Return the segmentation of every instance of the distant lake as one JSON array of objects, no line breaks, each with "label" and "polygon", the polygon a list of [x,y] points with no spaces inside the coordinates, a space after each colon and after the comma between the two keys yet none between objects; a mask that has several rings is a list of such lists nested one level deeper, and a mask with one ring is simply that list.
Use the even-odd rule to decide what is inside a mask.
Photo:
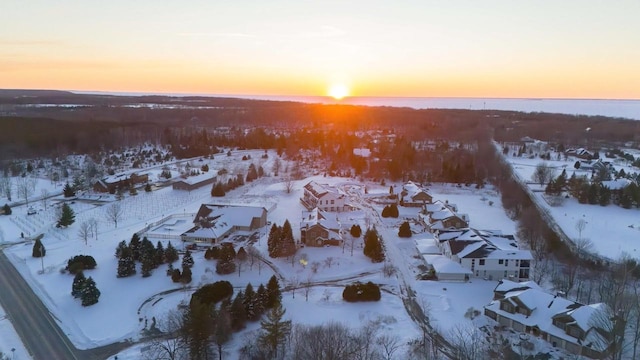
[{"label": "distant lake", "polygon": [[456,109],[479,110],[499,110],[512,111],[557,113],[573,115],[587,115],[591,116],[598,115],[640,120],[640,100],[610,100],[588,99],[538,99],[494,98],[431,98],[409,97],[351,97],[338,101],[328,97],[276,96],[240,96],[234,95],[233,97],[268,100],[284,100],[317,103],[379,106],[408,107],[418,109]]},{"label": "distant lake", "polygon": [[77,92],[80,93],[122,95],[130,96],[151,95],[224,97],[280,101],[291,101],[311,103],[361,105],[370,106],[382,106],[405,107],[420,109],[455,109],[478,110],[494,110],[557,113],[573,115],[604,116],[626,118],[640,121],[640,100],[581,99],[564,99],[486,98],[422,97],[348,97],[342,100],[338,101],[330,97],[322,96],[280,96],[258,95],[190,94],[119,92]]}]

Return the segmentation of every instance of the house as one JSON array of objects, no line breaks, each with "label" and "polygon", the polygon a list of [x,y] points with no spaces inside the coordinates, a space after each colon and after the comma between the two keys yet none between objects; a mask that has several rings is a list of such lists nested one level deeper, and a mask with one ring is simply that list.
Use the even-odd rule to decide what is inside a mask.
[{"label": "house", "polygon": [[196,225],[181,235],[182,241],[191,242],[196,242],[217,243],[229,236],[232,232],[241,231],[254,231],[267,225],[267,210],[263,207],[202,204],[195,217],[193,223]]},{"label": "house", "polygon": [[424,189],[420,185],[410,181],[403,185],[403,189],[401,193],[400,204],[407,207],[423,207],[427,204],[432,203],[433,197]]},{"label": "house", "polygon": [[457,212],[457,207],[455,204],[451,204],[447,201],[443,202],[439,200],[431,204],[425,204],[425,213],[421,213],[419,217],[424,224],[426,226],[432,231],[469,228],[469,216],[466,214],[461,214]]},{"label": "house", "polygon": [[583,148],[580,148],[576,149],[570,148],[565,151],[565,154],[569,156],[574,156],[574,157],[586,160],[590,160],[593,158],[594,154]]},{"label": "house", "polygon": [[182,178],[173,184],[173,190],[184,190],[189,191],[197,189],[207,185],[212,184],[216,181],[216,177],[208,173],[204,173],[196,176],[191,176],[186,178]]},{"label": "house", "polygon": [[486,278],[490,280],[507,278],[519,281],[529,281],[531,265],[533,258],[529,250],[520,250],[513,235],[503,235],[500,231],[492,230],[463,229],[456,231],[442,231],[438,233],[439,244],[443,254],[471,271],[474,277]]},{"label": "house", "polygon": [[609,330],[615,327],[608,307],[603,303],[587,305],[568,300],[558,295],[553,295],[544,291],[537,286],[520,284],[508,281],[501,281],[494,291],[494,300],[484,307],[484,314],[497,322],[518,332],[523,332],[537,337],[569,352],[574,354],[596,359],[604,358],[608,353],[611,335]]},{"label": "house", "polygon": [[312,210],[303,212],[300,225],[301,237],[301,243],[307,246],[320,247],[326,245],[334,245],[339,246],[343,244],[343,238],[341,232],[341,225],[338,221],[331,218],[332,216],[316,208]]},{"label": "house", "polygon": [[129,173],[123,173],[107,177],[94,183],[93,188],[94,192],[110,193],[114,193],[118,190],[123,189],[127,189],[134,185],[147,183],[149,179],[148,178],[148,174],[139,174],[135,172]]},{"label": "house", "polygon": [[341,193],[337,188],[323,184],[319,184],[314,181],[311,181],[303,187],[304,191],[303,198],[300,199],[304,206],[310,211],[317,207],[318,208],[326,212],[340,212],[349,211],[353,208],[346,203],[347,199],[346,195]]},{"label": "house", "polygon": [[458,263],[443,255],[438,245],[438,240],[432,235],[427,233],[414,240],[418,252],[425,262],[428,267],[432,268],[434,273],[438,280],[443,281],[468,281],[472,275],[471,271]]}]

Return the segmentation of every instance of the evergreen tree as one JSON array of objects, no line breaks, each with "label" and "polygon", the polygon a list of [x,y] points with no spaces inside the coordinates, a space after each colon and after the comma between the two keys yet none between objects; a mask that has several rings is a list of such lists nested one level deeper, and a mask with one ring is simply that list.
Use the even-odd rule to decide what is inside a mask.
[{"label": "evergreen tree", "polygon": [[60,227],[67,227],[75,222],[75,216],[74,212],[68,204],[64,203],[62,207],[62,209],[61,214],[56,226],[59,228]]},{"label": "evergreen tree", "polygon": [[223,186],[222,183],[218,182],[216,182],[213,186],[211,192],[211,196],[214,197],[224,197],[225,195],[225,191]]},{"label": "evergreen tree", "polygon": [[90,306],[97,303],[101,294],[96,285],[92,277],[87,278],[83,287],[80,295],[82,302],[82,306]]},{"label": "evergreen tree", "polygon": [[224,344],[228,342],[231,337],[232,332],[231,327],[231,316],[227,307],[221,306],[219,310],[212,309],[211,316],[213,321],[212,338],[213,342],[217,347],[217,351],[219,356],[219,360],[222,360],[223,348]]},{"label": "evergreen tree", "polygon": [[258,316],[255,311],[254,307],[256,294],[250,282],[246,287],[244,293],[243,306],[244,304],[247,320],[252,321],[257,320]]},{"label": "evergreen tree", "polygon": [[374,229],[368,229],[365,235],[364,239],[365,245],[363,251],[365,256],[369,257],[373,262],[380,262],[384,261],[384,255],[379,237],[377,231]]},{"label": "evergreen tree", "polygon": [[271,228],[268,238],[268,252],[270,257],[274,258],[279,256],[281,246],[280,244],[281,234],[280,236],[281,231],[279,227],[274,223]]},{"label": "evergreen tree", "polygon": [[190,267],[185,267],[183,266],[181,275],[180,280],[181,283],[186,284],[190,283],[192,280],[192,272]]},{"label": "evergreen tree", "polygon": [[182,263],[182,267],[185,268],[190,268],[194,265],[194,261],[191,254],[190,250],[187,249],[184,255],[183,256]]},{"label": "evergreen tree", "polygon": [[32,257],[37,258],[44,257],[46,254],[46,250],[40,239],[41,238],[36,238],[36,240],[33,246],[32,251]]},{"label": "evergreen tree", "polygon": [[144,192],[151,192],[152,190],[150,182],[149,184],[148,182],[145,186],[144,190],[146,191]]},{"label": "evergreen tree", "polygon": [[398,218],[399,216],[399,212],[398,208],[396,204],[391,204],[389,208],[389,216],[394,218]]},{"label": "evergreen tree", "polygon": [[295,254],[296,250],[296,246],[291,225],[287,219],[282,227],[282,231],[280,235],[281,252],[280,252],[279,256],[289,256]]},{"label": "evergreen tree", "polygon": [[256,290],[256,295],[254,299],[254,304],[253,308],[256,313],[257,317],[259,317],[264,313],[266,309],[266,305],[268,301],[268,297],[266,289],[263,284],[260,284],[257,291]]},{"label": "evergreen tree", "polygon": [[155,267],[157,267],[164,263],[165,259],[165,251],[163,246],[161,242],[159,241],[158,240],[157,245],[155,251],[155,255],[154,259]]},{"label": "evergreen tree", "polygon": [[611,200],[611,190],[607,187],[601,185],[599,193],[600,193],[599,202],[600,206],[606,206],[610,204]]},{"label": "evergreen tree", "polygon": [[283,346],[291,331],[291,320],[283,320],[286,311],[279,302],[275,307],[268,312],[266,319],[261,321],[261,333],[259,337],[259,342],[270,350],[270,355],[274,358],[278,358],[278,349]]},{"label": "evergreen tree", "polygon": [[398,232],[398,236],[404,238],[408,238],[412,236],[412,231],[411,233],[410,225],[408,221],[404,221],[401,225]]},{"label": "evergreen tree", "polygon": [[136,267],[132,252],[129,247],[125,247],[122,251],[119,260],[118,259],[117,276],[119,278],[133,276],[136,272]]},{"label": "evergreen tree", "polygon": [[3,207],[3,211],[4,215],[10,215],[12,214],[12,210],[10,206],[9,205],[5,203],[5,205]]},{"label": "evergreen tree", "polygon": [[[152,242],[147,239],[147,237],[144,237],[141,243],[140,248],[140,261],[144,263],[144,262],[148,263],[147,267],[148,265],[152,269],[156,268],[156,250]],[[144,270],[143,275],[144,277]]]},{"label": "evergreen tree", "polygon": [[177,251],[173,246],[171,242],[169,242],[165,251],[165,262],[171,264],[178,260],[179,256]]},{"label": "evergreen tree", "polygon": [[75,196],[75,192],[72,186],[67,182],[64,187],[63,190],[64,197],[66,198]]},{"label": "evergreen tree", "polygon": [[134,233],[129,243],[129,247],[132,253],[132,254],[134,261],[139,261],[141,257],[141,244],[139,235],[136,233]]},{"label": "evergreen tree", "polygon": [[188,307],[184,314],[182,336],[185,343],[188,348],[191,359],[210,359],[209,340],[212,332],[210,307],[197,301],[192,301]]},{"label": "evergreen tree", "polygon": [[352,236],[355,238],[359,238],[361,235],[362,231],[360,226],[355,224],[351,226],[350,232],[351,236]]},{"label": "evergreen tree", "polygon": [[86,282],[86,279],[82,271],[81,271],[77,273],[76,274],[73,281],[71,295],[75,298],[77,298],[81,296],[81,294]]},{"label": "evergreen tree", "polygon": [[125,250],[129,250],[129,248],[127,245],[125,240],[122,240],[118,245],[116,249],[115,256],[115,257],[119,259],[122,255]]},{"label": "evergreen tree", "polygon": [[280,286],[277,278],[274,274],[269,280],[267,284],[267,297],[266,308],[273,308],[276,304],[281,302],[282,296]]},{"label": "evergreen tree", "polygon": [[236,332],[244,328],[247,320],[247,316],[244,304],[244,294],[241,290],[236,296],[233,301],[231,305],[230,311],[231,315],[231,327],[234,332]]},{"label": "evergreen tree", "polygon": [[145,256],[141,259],[141,271],[142,277],[147,277],[151,276],[152,272],[152,271],[155,267],[155,260],[156,259]]}]

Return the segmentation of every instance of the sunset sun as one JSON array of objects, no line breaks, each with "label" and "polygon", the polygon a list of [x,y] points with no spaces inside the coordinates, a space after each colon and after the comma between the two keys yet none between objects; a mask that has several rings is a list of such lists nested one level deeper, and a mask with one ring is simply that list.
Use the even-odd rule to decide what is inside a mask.
[{"label": "sunset sun", "polygon": [[330,96],[337,100],[340,100],[349,95],[349,89],[343,84],[333,84],[329,89],[329,96]]}]

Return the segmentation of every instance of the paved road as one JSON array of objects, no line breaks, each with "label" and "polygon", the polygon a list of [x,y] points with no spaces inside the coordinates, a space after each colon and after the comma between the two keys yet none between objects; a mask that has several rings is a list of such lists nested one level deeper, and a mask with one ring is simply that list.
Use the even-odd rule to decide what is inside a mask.
[{"label": "paved road", "polygon": [[9,261],[4,253],[0,249],[0,302],[16,331],[22,340],[26,348],[31,354],[34,360],[66,360],[105,359],[130,345],[126,343],[118,343],[99,348],[87,350],[77,350],[57,324],[48,310]]}]

